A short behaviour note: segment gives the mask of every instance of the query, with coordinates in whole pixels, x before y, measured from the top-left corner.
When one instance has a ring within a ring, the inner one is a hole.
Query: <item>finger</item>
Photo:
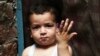
[[[63,30],[65,32],[67,28],[69,19],[67,18],[64,25]]]
[[[57,22],[56,26],[59,27],[59,24]]]
[[[56,34],[60,34],[60,32],[58,28],[56,30]]]
[[[58,28],[56,31],[56,39],[59,40],[60,40],[60,33]]]
[[[67,18],[64,25],[63,30],[62,28],[62,33],[60,34],[65,34],[66,32],[67,26],[68,28],[68,23],[69,19]]]
[[[78,33],[74,32],[70,34],[68,38],[69,41],[73,36],[78,35],[76,34]]]
[[[64,22],[64,20],[62,20],[60,26],[59,30],[60,29],[61,30],[63,26]]]
[[[74,22],[72,21],[71,21],[67,29],[67,32],[69,32],[72,27]]]

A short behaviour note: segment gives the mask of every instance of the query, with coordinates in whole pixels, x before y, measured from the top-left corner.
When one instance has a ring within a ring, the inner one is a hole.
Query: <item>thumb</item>
[[[76,34],[78,33],[74,32],[70,34],[68,39],[70,40],[73,36],[78,35]]]

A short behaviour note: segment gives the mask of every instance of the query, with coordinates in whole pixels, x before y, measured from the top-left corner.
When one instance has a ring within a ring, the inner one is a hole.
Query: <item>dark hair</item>
[[[43,14],[45,12],[49,12],[53,14],[54,14],[55,18],[54,20],[56,23],[60,23],[62,16],[61,12],[62,14],[62,8],[58,8],[60,7],[56,5],[58,4],[52,3],[50,2],[52,1],[46,1],[48,0],[42,1],[41,0],[39,1],[38,2],[31,5],[29,11],[28,17],[33,14],[35,13],[36,14]],[[29,23],[29,22],[28,21],[28,23]]]
[[[29,16],[35,13],[36,14],[43,14],[45,12],[49,12],[53,14],[54,14],[55,18],[54,21],[57,21],[55,20],[59,18],[58,13],[55,8],[47,5],[41,4],[35,4],[37,5],[33,5],[30,9],[29,14]]]

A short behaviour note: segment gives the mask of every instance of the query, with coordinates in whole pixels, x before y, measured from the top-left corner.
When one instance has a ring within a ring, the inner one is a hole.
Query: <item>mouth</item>
[[[40,41],[47,41],[48,39],[48,37],[40,37]]]

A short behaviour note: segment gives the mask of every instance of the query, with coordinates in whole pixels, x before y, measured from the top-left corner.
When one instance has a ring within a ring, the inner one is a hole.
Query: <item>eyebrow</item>
[[[50,23],[54,24],[54,22],[52,22],[49,21],[44,23],[45,24],[52,24]],[[38,23],[34,23],[31,25],[40,24]]]

